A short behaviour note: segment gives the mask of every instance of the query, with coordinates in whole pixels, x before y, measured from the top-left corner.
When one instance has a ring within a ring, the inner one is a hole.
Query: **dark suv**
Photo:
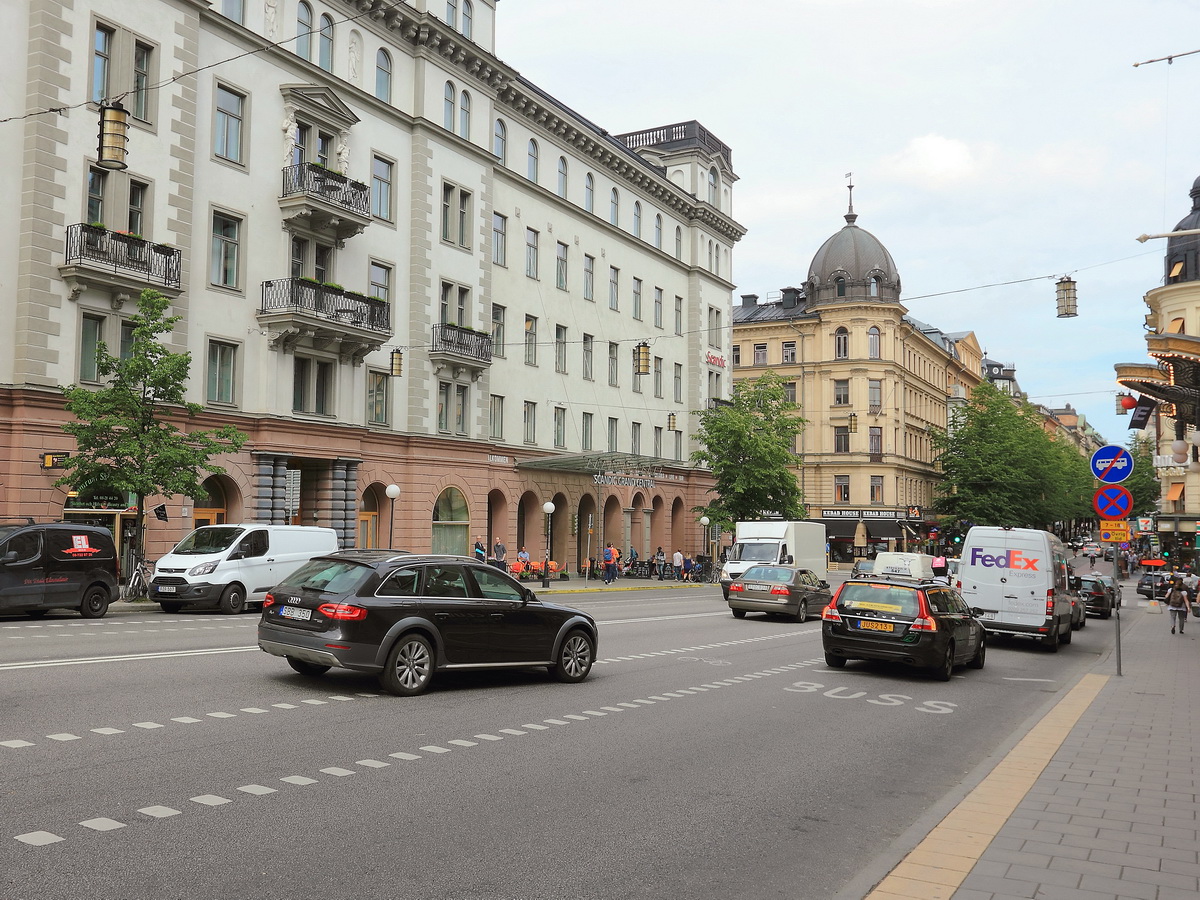
[[[38,618],[54,607],[76,609],[86,618],[103,618],[118,590],[118,560],[111,533],[105,528],[68,522],[36,523],[31,519],[0,519],[0,612],[22,612]]]
[[[983,668],[986,649],[984,628],[977,615],[951,587],[943,583],[915,578],[889,576],[861,578],[844,583],[822,614],[822,640],[826,663],[833,668],[843,668],[848,660],[859,659],[887,660],[930,669],[938,680],[948,681],[956,664],[965,663],[974,668]]]
[[[578,682],[586,678],[595,659],[598,634],[595,620],[585,612],[539,600],[535,593],[498,569],[466,557],[404,553],[386,550],[346,550],[311,559],[267,593],[258,630],[259,648],[286,659],[294,670],[305,676],[321,676],[333,666],[377,674],[382,688],[396,695],[415,695],[427,690],[436,670],[544,666],[561,682]]]

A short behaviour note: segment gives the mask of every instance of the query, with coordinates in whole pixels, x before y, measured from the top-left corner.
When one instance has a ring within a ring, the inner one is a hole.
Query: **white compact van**
[[[981,620],[988,633],[1038,638],[1052,652],[1056,652],[1060,643],[1071,643],[1071,598],[1066,548],[1056,536],[1048,532],[1032,529],[974,526],[967,532],[955,585],[967,605],[982,611]]]
[[[233,525],[209,525],[195,530],[157,561],[149,588],[150,598],[159,603],[164,612],[175,612],[185,606],[217,607],[226,614],[240,613],[248,603],[261,605],[267,591],[313,557],[336,551],[338,547],[336,531],[322,527],[245,523]]]
[[[932,565],[933,557],[926,554],[907,552],[897,552],[885,551],[877,554],[870,577],[889,576],[900,576],[932,581],[935,577]]]

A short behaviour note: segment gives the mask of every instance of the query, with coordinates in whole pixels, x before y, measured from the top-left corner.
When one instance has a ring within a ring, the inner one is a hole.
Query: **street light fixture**
[[[394,508],[396,499],[401,495],[401,489],[396,483],[390,483],[385,489],[385,493],[391,502],[389,514],[389,549],[392,549],[394,542]]]
[[[702,515],[699,520],[702,527],[702,545],[706,555],[710,555],[710,566],[711,564],[711,555],[709,552],[711,542],[708,529],[711,521],[707,515]]]
[[[546,524],[545,554],[543,571],[542,588],[550,588],[550,573],[549,568],[550,554],[551,524],[552,516],[556,508],[554,502],[548,501],[543,505]]]

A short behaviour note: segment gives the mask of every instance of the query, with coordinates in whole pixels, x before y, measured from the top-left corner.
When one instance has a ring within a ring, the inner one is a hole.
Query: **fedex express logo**
[[[1029,570],[1038,571],[1038,564],[1041,558],[1025,558],[1020,550],[1010,550],[997,555],[989,554],[979,548],[972,548],[970,560],[970,565],[979,565],[984,567],[1019,570]]]

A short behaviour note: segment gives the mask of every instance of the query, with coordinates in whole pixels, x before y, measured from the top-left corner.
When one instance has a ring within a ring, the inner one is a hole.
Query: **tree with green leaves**
[[[1121,485],[1131,492],[1133,499],[1133,510],[1135,515],[1154,515],[1157,511],[1156,501],[1161,498],[1161,489],[1154,463],[1155,446],[1151,438],[1140,433],[1133,436],[1126,445],[1133,459],[1133,471]]]
[[[229,424],[209,431],[183,431],[173,422],[182,416],[195,417],[204,407],[183,401],[191,363],[191,354],[171,352],[159,339],[172,331],[180,316],[168,316],[169,299],[149,288],[140,294],[137,313],[130,318],[132,342],[121,355],[114,356],[102,341],[97,348],[97,371],[103,385],[97,389],[72,385],[62,388],[67,410],[77,418],[62,428],[76,439],[77,451],[63,462],[68,472],[55,483],[81,491],[112,490],[136,495],[136,555],[143,558],[143,528],[146,496],[183,494],[194,499],[205,495],[200,483],[206,475],[225,471],[209,461],[213,455],[240,450],[247,436]]]
[[[697,438],[700,448],[692,454],[692,460],[709,468],[713,473],[715,484],[709,504],[694,511],[708,515],[714,525],[730,530],[737,521],[758,520],[765,514],[777,515],[787,520],[802,519],[806,513],[796,473],[795,441],[807,422],[798,415],[799,406],[786,397],[783,378],[769,372],[757,378],[736,383],[732,400],[695,413],[699,419]]]

